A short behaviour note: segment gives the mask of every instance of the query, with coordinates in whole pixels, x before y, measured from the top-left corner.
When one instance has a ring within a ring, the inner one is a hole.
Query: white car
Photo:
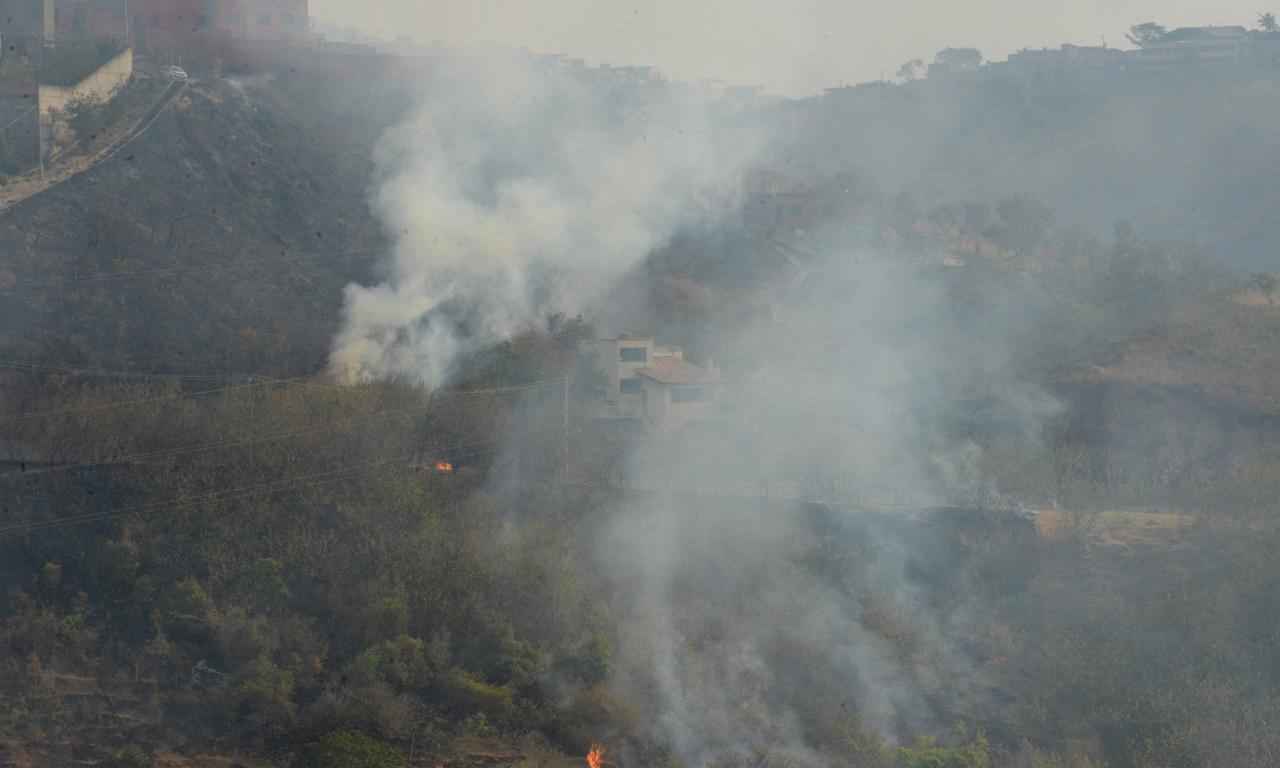
[[[166,78],[172,81],[186,82],[189,78],[188,73],[180,67],[173,65],[165,66],[162,71]]]

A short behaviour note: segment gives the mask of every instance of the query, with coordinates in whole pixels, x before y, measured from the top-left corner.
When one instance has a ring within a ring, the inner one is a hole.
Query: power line
[[[280,385],[294,385],[310,377],[297,377],[289,379],[275,379],[228,386],[187,393],[119,401],[92,406],[71,407],[23,413],[0,419],[0,425],[37,418],[78,413],[97,412],[161,402],[170,402],[234,391],[247,390]]]
[[[197,381],[240,380],[257,381],[263,384],[286,382],[296,385],[339,391],[351,391],[355,385],[330,383],[313,379],[323,374],[280,379],[256,374],[226,373],[163,373],[94,368],[82,368],[63,365],[52,365],[16,360],[0,359],[0,368],[36,374],[42,372],[94,377],[169,381],[180,380]],[[433,391],[433,395],[447,396],[474,395],[526,391],[548,384],[561,382],[563,377],[536,380],[525,384],[466,390],[437,389]]]
[[[340,423],[307,429],[282,432],[254,438],[222,440],[117,456],[98,461],[71,463],[27,471],[23,470],[0,473],[0,478],[16,475],[46,475],[96,467],[106,463],[122,464],[143,463],[149,460],[209,452],[224,449],[248,447],[281,442],[302,437],[330,433],[359,424],[394,416],[429,415],[432,411],[429,403],[422,408],[392,409],[348,418]],[[456,456],[455,450],[476,445],[490,445],[494,441],[483,441],[479,443],[458,444],[433,449]],[[515,387],[463,392],[458,394],[472,394],[492,392],[510,392],[530,389],[538,385],[526,385],[522,387]]]
[[[152,459],[201,453],[227,448],[247,447],[284,441],[300,437],[328,433],[363,422],[396,415],[409,415],[418,413],[420,409],[397,409],[377,412],[360,417],[352,417],[341,423],[308,429],[277,433],[256,438],[217,441],[118,456],[102,461],[74,463],[42,468],[34,474],[48,474],[95,467],[107,462],[114,463],[139,463]],[[0,473],[0,478],[17,474],[33,474],[29,472]]]
[[[122,515],[161,509],[179,508],[202,502],[249,496],[259,493],[268,493],[293,487],[313,485],[326,480],[330,481],[357,474],[363,470],[409,460],[407,455],[358,465],[350,468],[302,476],[283,481],[276,481],[198,495],[186,498],[135,506],[123,509],[77,515],[42,522],[18,524],[0,527],[0,536],[24,530],[40,530],[80,524]]]
[[[543,387],[550,384],[560,384],[565,377],[556,377],[554,378],[540,379],[525,384],[497,387],[462,390],[439,389],[431,391],[430,397],[475,396],[490,394],[501,394],[527,391]],[[350,390],[350,385],[335,384],[317,381],[304,383],[305,386],[329,389],[344,390]]]
[[[136,270],[125,270],[113,272],[101,272],[84,275],[41,280],[34,280],[19,278],[14,287],[35,288],[49,288],[75,284],[186,274],[197,274],[226,271],[234,271],[261,264],[268,263],[267,257],[224,264],[216,264],[200,266],[178,266]],[[322,253],[291,253],[292,260],[301,260],[317,263],[325,259],[345,256],[369,254],[382,250],[374,247]]]
[[[224,373],[204,374],[156,373],[149,372],[114,370],[95,368],[81,368],[43,364],[21,361],[0,359],[0,369],[5,369],[33,373],[58,373],[70,375],[110,378],[164,380],[170,381],[175,380],[205,381],[243,379],[263,379],[268,378],[250,374],[230,374]]]
[[[388,459],[365,463],[348,469],[302,476],[284,481],[277,481],[193,496],[185,499],[173,500],[108,511],[75,515],[48,521],[14,524],[0,527],[0,537],[15,533],[40,531],[95,522],[125,515],[163,509],[167,510],[178,509],[203,502],[251,497],[263,493],[272,493],[293,488],[315,487],[353,477],[365,470],[409,462],[413,457],[412,453]],[[448,454],[450,459],[468,458],[496,452],[496,447]]]
[[[352,387],[315,381],[309,376],[282,379],[269,379],[187,393],[119,401],[91,406],[72,407],[23,413],[0,419],[0,425],[37,418],[78,413],[97,412],[160,402],[171,402],[228,392],[280,385],[288,387],[299,386],[317,387],[340,392],[350,392],[355,391]],[[523,385],[466,390],[438,390],[432,393],[431,397],[455,397],[513,393],[527,391],[553,383],[562,382],[562,378],[541,380]],[[191,377],[195,380],[206,380],[213,377]]]

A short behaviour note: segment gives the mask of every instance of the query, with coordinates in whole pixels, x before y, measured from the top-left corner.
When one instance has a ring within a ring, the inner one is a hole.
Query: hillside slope
[[[209,371],[277,373],[320,367],[337,322],[342,288],[351,280],[365,278],[384,241],[365,203],[372,170],[370,144],[395,117],[396,101],[373,90],[361,93],[362,102],[324,91],[324,81],[300,70],[268,78],[194,82],[136,142],[95,167],[7,210],[0,221],[0,357],[79,366],[177,372]]]
[[[890,194],[904,192],[928,206],[951,198],[990,200],[1017,195],[1032,195],[1058,211],[1062,221],[1105,233],[1118,220],[1130,220],[1142,232],[1211,245],[1222,262],[1254,269],[1273,268],[1278,238],[1268,222],[1277,202],[1273,180],[1280,165],[1280,146],[1267,126],[1275,124],[1279,81],[1274,70],[1241,69],[1119,74],[1105,79],[1062,74],[1031,77],[992,74],[860,87],[778,109],[779,140],[795,167],[867,171]]]

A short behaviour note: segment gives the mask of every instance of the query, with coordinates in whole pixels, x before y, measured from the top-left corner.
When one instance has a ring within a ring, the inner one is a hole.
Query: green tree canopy
[[[1145,47],[1164,38],[1167,33],[1167,29],[1163,26],[1154,22],[1148,22],[1132,26],[1127,36],[1130,42],[1140,47]]]

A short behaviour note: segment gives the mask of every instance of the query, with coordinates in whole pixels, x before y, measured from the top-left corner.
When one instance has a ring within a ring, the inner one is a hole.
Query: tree
[[[147,768],[153,764],[152,759],[143,749],[136,745],[131,745],[113,753],[111,757],[106,761],[107,768]]]
[[[1280,288],[1280,278],[1274,274],[1264,273],[1259,273],[1251,276],[1251,282],[1254,288],[1256,289],[1266,297],[1269,303],[1274,304],[1277,292]]]
[[[1269,12],[1260,15],[1258,19],[1258,27],[1265,32],[1272,33],[1280,31],[1280,22],[1278,22],[1275,14]]]
[[[909,82],[918,79],[920,73],[924,68],[924,64],[923,60],[917,58],[904,63],[899,69],[896,74],[899,79],[905,82]]]
[[[405,757],[401,752],[390,745],[364,734],[353,731],[339,731],[328,735],[313,747],[310,764],[322,768],[400,768],[405,765]]]
[[[983,59],[981,52],[974,48],[946,48],[937,53],[933,64],[929,68],[930,75],[975,71],[981,66]]]
[[[1158,42],[1166,36],[1167,30],[1165,27],[1154,22],[1147,22],[1132,26],[1127,36],[1130,42],[1139,47],[1145,47],[1151,44]]]

